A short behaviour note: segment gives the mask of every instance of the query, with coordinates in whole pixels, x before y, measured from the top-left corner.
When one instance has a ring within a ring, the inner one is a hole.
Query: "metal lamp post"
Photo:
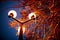
[[[22,26],[23,24],[28,22],[32,20],[35,20],[35,18],[33,18],[24,22],[21,22],[14,18],[10,15],[7,17],[11,18],[21,24],[20,27],[19,39],[17,40],[23,40],[23,31]]]

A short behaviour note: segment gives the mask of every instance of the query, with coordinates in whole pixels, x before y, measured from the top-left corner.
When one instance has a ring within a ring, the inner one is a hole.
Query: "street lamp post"
[[[28,22],[32,20],[35,20],[35,18],[30,19],[24,22],[20,22],[20,21],[14,18],[12,18],[14,17],[10,15],[7,17],[11,18],[21,24],[20,27],[19,38],[18,40],[23,40],[23,31],[22,26],[23,24]],[[37,18],[37,17],[36,16],[36,18]]]

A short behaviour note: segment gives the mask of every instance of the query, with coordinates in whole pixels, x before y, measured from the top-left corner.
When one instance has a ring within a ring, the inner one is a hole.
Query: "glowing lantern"
[[[25,27],[23,27],[23,35],[25,32]]]
[[[17,14],[15,10],[10,10],[8,13],[8,15],[14,18],[18,15]]]
[[[29,19],[32,19],[32,17],[35,18],[35,25],[36,23],[36,16],[35,12],[33,12],[28,15]]]
[[[35,12],[33,12],[28,15],[29,19],[33,18],[32,17],[33,15],[35,19],[36,17]]]

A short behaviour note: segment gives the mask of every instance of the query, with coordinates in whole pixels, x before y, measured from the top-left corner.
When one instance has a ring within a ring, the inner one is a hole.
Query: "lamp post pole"
[[[33,18],[24,22],[23,23],[14,18],[10,16],[7,17],[11,18],[12,18],[12,19],[17,21],[17,22],[21,24],[20,27],[19,38],[18,40],[23,40],[23,31],[22,26],[23,24],[28,22],[32,20],[35,20],[35,18]],[[37,16],[37,18],[38,18],[38,17]]]
[[[23,32],[22,25],[24,24],[21,23],[20,27],[19,38],[18,40],[23,40]]]

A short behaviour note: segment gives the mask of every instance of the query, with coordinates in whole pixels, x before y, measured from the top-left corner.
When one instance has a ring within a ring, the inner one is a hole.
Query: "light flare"
[[[25,32],[25,27],[23,27],[23,35]]]
[[[17,35],[19,35],[20,31],[20,27],[18,27],[18,30]],[[23,35],[25,32],[25,27],[23,27]]]
[[[20,31],[20,27],[18,27],[18,30],[17,35],[19,35]]]
[[[12,13],[14,19],[15,17],[16,19],[17,14],[18,13],[14,10],[10,10],[8,13],[8,15],[11,15]]]
[[[32,19],[32,17],[35,18],[35,25],[36,23],[36,14],[35,13],[37,12],[33,12],[29,14],[28,17],[30,19]]]
[[[33,12],[29,14],[28,17],[30,20],[32,17],[33,15],[35,19],[36,17],[36,16],[35,12]]]

